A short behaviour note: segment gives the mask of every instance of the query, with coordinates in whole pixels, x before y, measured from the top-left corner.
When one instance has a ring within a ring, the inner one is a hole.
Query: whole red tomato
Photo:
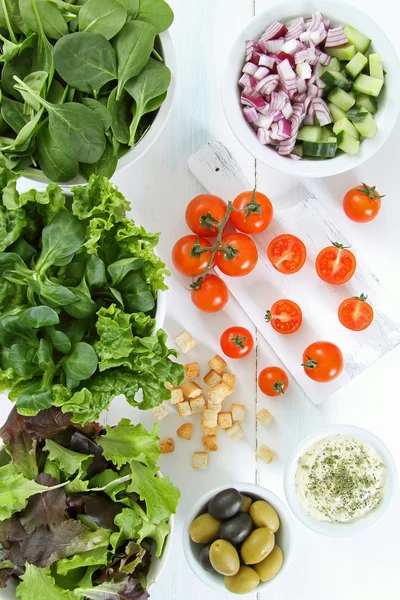
[[[341,351],[338,346],[330,342],[324,341],[320,341],[314,343],[307,347],[303,354],[303,360],[302,365],[306,374],[312,380],[320,383],[324,383],[332,381],[340,375],[344,366],[343,356]]]
[[[343,200],[343,205],[344,211],[348,218],[355,222],[364,223],[371,221],[377,217],[381,207],[381,199],[385,196],[378,193],[375,186],[369,187],[363,182],[361,186],[354,188],[347,192]]]
[[[225,251],[220,251],[216,254],[215,263],[224,274],[235,277],[239,277],[249,274],[255,267],[258,260],[258,253],[256,245],[250,237],[242,233],[235,232],[222,236],[221,244]]]
[[[265,230],[271,223],[273,216],[273,207],[268,197],[260,192],[253,190],[238,195],[233,202],[234,209],[230,216],[231,222],[235,228],[244,233],[249,234],[256,234]]]
[[[175,244],[172,251],[172,260],[175,268],[182,274],[191,277],[201,274],[205,269],[211,257],[211,251],[209,252],[199,253],[198,250],[211,247],[210,242],[204,238],[193,235],[188,235],[179,239]]]
[[[209,194],[202,194],[192,199],[189,203],[186,210],[186,221],[189,228],[196,234],[205,237],[210,237],[218,234],[218,226],[224,219],[227,209],[227,205],[220,197]]]
[[[229,291],[224,281],[216,275],[211,274],[206,276],[200,287],[192,290],[191,295],[192,302],[202,311],[213,313],[222,310],[227,303],[229,298]]]
[[[220,346],[225,355],[234,359],[242,358],[247,355],[252,351],[254,344],[253,336],[247,328],[239,327],[231,327],[224,331],[220,339]]]
[[[284,370],[279,367],[272,366],[264,369],[259,373],[258,383],[260,390],[265,394],[271,397],[276,397],[284,394],[287,389],[289,384],[288,377]]]

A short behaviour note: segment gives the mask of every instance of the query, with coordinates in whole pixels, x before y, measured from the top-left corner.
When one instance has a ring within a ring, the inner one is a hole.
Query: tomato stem
[[[348,249],[352,247],[350,246],[344,246],[343,244],[336,242],[331,241],[332,245],[339,249]]]
[[[301,366],[305,367],[305,368],[313,370],[314,369],[318,366],[318,362],[314,359],[313,360],[310,356],[306,355],[307,361],[303,363],[302,364]]]
[[[285,392],[283,388],[284,386],[287,382],[287,380],[283,381],[283,382],[278,379],[273,385],[273,388],[274,392],[281,394],[285,394]]]
[[[264,317],[267,323],[269,323],[270,322],[272,318],[272,314],[270,310],[267,310],[265,314],[265,317]]]
[[[367,301],[368,297],[368,295],[365,295],[363,292],[358,298],[357,296],[354,298],[362,302],[363,302]]]
[[[241,337],[239,334],[231,338],[231,341],[236,349],[236,347],[244,348],[244,342],[246,341],[247,337]]]
[[[244,212],[245,216],[245,222],[252,214],[261,215],[262,213],[262,206],[256,202],[256,188],[254,188],[252,192],[252,194],[250,202],[246,205],[244,207],[242,210]]]
[[[362,194],[367,195],[371,201],[375,201],[376,199],[380,199],[386,196],[384,195],[379,195],[377,191],[376,190],[376,186],[372,186],[372,187],[368,186],[364,183],[362,183],[363,188],[357,188],[357,191]]]
[[[210,212],[200,216],[200,225],[204,228],[211,231],[214,229],[216,224],[218,224],[218,220],[213,217]]]

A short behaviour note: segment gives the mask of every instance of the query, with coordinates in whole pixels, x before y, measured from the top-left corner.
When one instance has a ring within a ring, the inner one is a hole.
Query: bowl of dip
[[[287,502],[294,513],[303,524],[320,534],[337,537],[346,537],[375,525],[386,515],[392,503],[397,486],[397,473],[394,459],[385,444],[371,432],[358,427],[347,425],[334,425],[319,429],[304,439],[293,452],[286,465],[284,477],[284,485]]]

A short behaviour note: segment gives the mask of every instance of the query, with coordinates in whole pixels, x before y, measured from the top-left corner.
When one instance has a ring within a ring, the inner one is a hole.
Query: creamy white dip
[[[342,435],[338,435],[325,438],[317,442],[300,458],[297,469],[295,482],[297,494],[303,507],[312,518],[322,521],[339,522],[346,522],[361,518],[378,506],[382,499],[386,480],[386,468],[379,453],[367,443],[352,436]]]

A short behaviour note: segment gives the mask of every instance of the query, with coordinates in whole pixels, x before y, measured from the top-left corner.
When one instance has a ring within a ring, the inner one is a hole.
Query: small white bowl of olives
[[[198,578],[210,587],[219,591],[243,595],[273,583],[280,579],[287,568],[293,554],[292,522],[291,515],[283,502],[273,493],[255,484],[247,483],[238,483],[229,487],[223,486],[208,492],[196,502],[186,520],[183,533],[183,546],[185,555],[189,565]]]

